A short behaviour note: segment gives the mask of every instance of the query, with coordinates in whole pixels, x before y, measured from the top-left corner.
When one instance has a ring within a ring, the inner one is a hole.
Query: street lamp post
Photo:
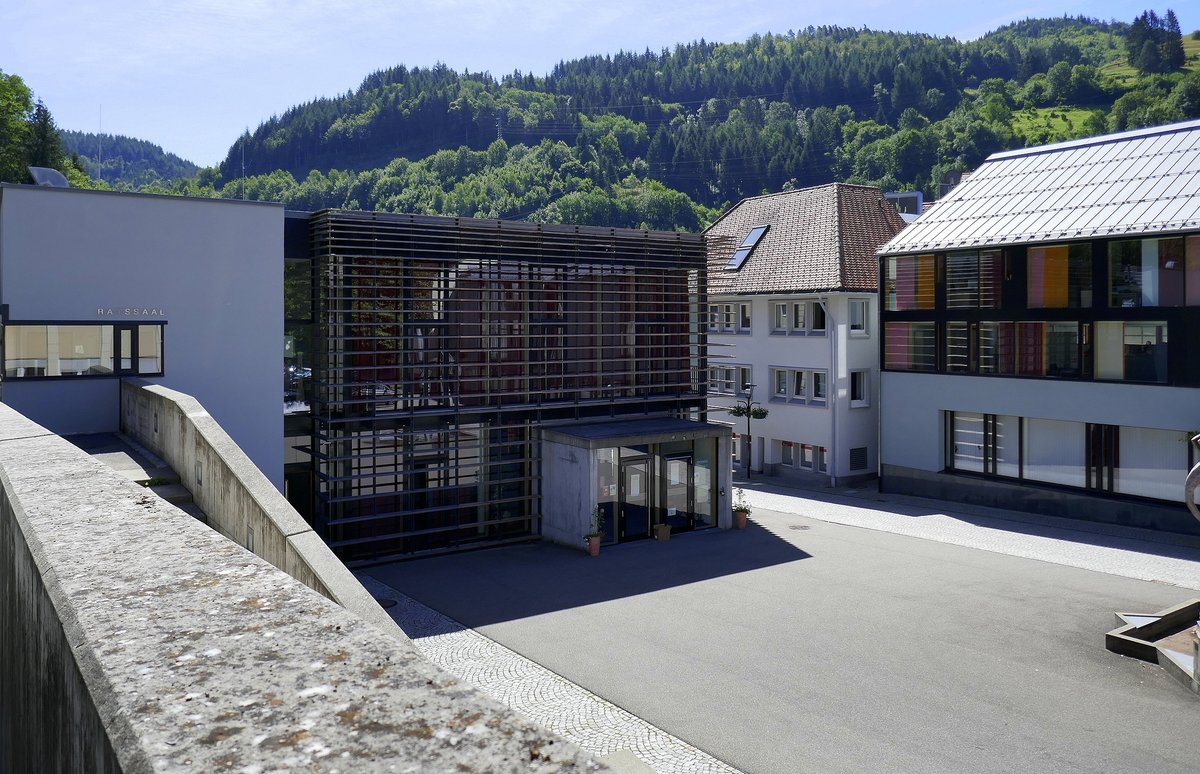
[[[756,385],[751,383],[746,383],[743,387],[747,397],[736,402],[735,406],[728,409],[731,416],[739,417],[744,416],[746,420],[746,478],[750,478],[752,474],[752,448],[751,419],[764,419],[768,414],[768,410],[762,407],[760,403],[753,401],[753,392]]]

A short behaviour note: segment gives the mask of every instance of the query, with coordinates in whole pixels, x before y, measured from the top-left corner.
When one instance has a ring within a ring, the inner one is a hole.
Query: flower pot
[[[669,524],[662,523],[654,525],[654,535],[656,540],[662,541],[669,540],[671,533],[671,527]]]
[[[736,529],[745,529],[747,525],[748,511],[739,509],[734,511],[734,518]]]
[[[601,535],[590,535],[587,537],[588,543],[588,551],[590,556],[596,556],[600,553]]]

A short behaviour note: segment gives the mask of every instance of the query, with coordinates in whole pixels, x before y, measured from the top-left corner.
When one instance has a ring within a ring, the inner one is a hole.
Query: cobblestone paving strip
[[[388,611],[425,657],[438,666],[587,751],[601,757],[628,750],[659,774],[741,774],[739,771],[534,662],[410,598],[365,573],[357,577],[376,598],[394,600],[397,604]]]

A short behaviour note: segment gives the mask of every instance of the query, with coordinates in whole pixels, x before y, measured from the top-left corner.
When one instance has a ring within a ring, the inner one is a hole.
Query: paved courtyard
[[[1200,594],[1200,550],[1141,540],[1141,534],[979,509],[947,510],[947,504],[861,492],[746,491],[756,509],[748,530],[703,533],[606,549],[599,558],[543,543],[371,567],[363,574],[396,590],[394,614],[432,659],[596,752],[635,772],[643,761],[660,771],[831,772],[869,771],[1192,772],[1200,761],[1200,700],[1152,666],[1108,653],[1102,645],[1115,611],[1151,612]]]

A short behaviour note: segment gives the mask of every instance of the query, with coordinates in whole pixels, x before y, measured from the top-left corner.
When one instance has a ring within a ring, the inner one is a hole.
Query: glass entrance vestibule
[[[542,536],[573,545],[594,529],[598,514],[603,544],[620,543],[667,535],[693,531],[723,525],[721,516],[728,510],[729,465],[720,463],[729,457],[730,432],[726,426],[677,419],[651,419],[638,422],[623,422],[567,428],[561,427],[542,430]]]
[[[596,458],[597,505],[603,518],[604,534],[603,543],[621,542],[651,537],[656,525],[665,524],[675,533],[716,526],[716,478],[714,474],[716,438],[704,438],[695,440],[597,449]]]

